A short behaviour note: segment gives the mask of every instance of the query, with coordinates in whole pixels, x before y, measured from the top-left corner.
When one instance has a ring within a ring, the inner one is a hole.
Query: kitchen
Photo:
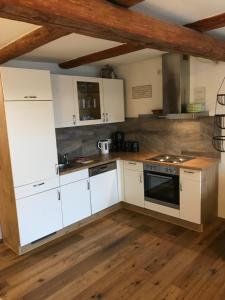
[[[206,295],[201,286],[187,291],[183,286],[193,283],[199,275],[193,270],[199,266],[201,273],[216,273],[215,280],[208,278],[202,279],[202,284],[206,283],[208,293],[216,293],[211,287],[212,282],[219,285],[224,267],[223,254],[225,206],[223,186],[224,170],[223,154],[222,133],[223,126],[216,121],[215,114],[222,118],[223,112],[223,96],[224,60],[216,50],[208,57],[204,50],[183,50],[185,55],[146,48],[142,46],[121,44],[80,34],[76,36],[65,32],[49,33],[48,42],[41,36],[25,49],[31,35],[44,29],[23,23],[25,27],[22,37],[10,41],[0,50],[1,100],[0,170],[2,181],[0,204],[0,218],[3,242],[0,249],[2,255],[2,275],[5,280],[0,288],[0,297],[8,299],[63,299],[101,299],[159,299],[164,297],[181,299],[185,295],[190,298],[193,292],[202,300]],[[2,17],[8,16],[8,31],[12,37],[22,20],[29,19],[25,11],[18,21],[12,21],[9,14],[2,9]],[[129,10],[107,2],[95,1],[102,7],[109,8],[125,15]],[[132,8],[137,13],[154,3],[149,0]],[[184,266],[178,268],[169,281],[167,274],[182,261]],[[217,300],[224,295],[223,287],[216,292]],[[14,264],[18,264],[19,274],[13,276]],[[18,4],[32,10],[32,4],[22,3]],[[211,253],[212,260],[206,261],[207,253]],[[178,276],[184,276],[182,281],[175,283]],[[187,32],[195,37],[195,32],[192,28]],[[72,45],[78,48],[76,57]],[[193,51],[201,51],[192,57]],[[62,50],[66,44],[68,52]],[[191,279],[186,279],[192,271]],[[157,265],[158,258],[162,265]]]

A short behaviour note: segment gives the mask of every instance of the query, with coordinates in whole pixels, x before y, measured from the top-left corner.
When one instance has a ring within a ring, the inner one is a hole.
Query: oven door
[[[178,175],[166,174],[148,171],[144,171],[144,182],[145,200],[151,202],[162,205],[170,207],[177,209],[179,209],[180,204],[179,189],[179,177]]]

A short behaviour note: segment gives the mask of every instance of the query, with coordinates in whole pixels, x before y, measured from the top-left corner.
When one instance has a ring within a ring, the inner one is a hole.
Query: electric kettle
[[[110,141],[108,140],[100,140],[99,142],[98,140],[97,148],[101,150],[101,154],[106,155],[104,154],[109,154],[109,149]]]

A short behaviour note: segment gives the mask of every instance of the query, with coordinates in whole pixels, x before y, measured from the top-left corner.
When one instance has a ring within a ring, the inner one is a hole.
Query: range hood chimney
[[[186,107],[189,102],[190,96],[190,57],[186,55],[175,54],[173,53],[163,54],[162,58],[163,92],[163,110],[164,114],[177,114],[186,113]]]

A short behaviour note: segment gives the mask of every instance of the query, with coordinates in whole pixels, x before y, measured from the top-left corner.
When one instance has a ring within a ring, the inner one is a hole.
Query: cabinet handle
[[[36,96],[24,96],[25,99],[36,99],[38,97]]]
[[[41,183],[33,185],[33,187],[37,187],[41,186],[45,184],[46,183],[42,182]]]
[[[106,120],[105,119],[105,113],[102,113],[102,118],[104,124]]]
[[[195,174],[195,172],[194,171],[190,171],[184,170],[184,173]]]
[[[61,193],[58,189],[57,194],[57,195],[59,202],[61,199]]]
[[[73,115],[73,125],[76,125],[76,117],[77,116]]]
[[[181,192],[182,191],[183,191],[182,183],[180,182],[179,187]]]
[[[128,164],[132,165],[136,165],[136,162],[128,162]]]
[[[87,182],[87,190],[90,190],[90,183],[88,179]]]
[[[143,181],[142,178],[142,174],[140,174],[140,183],[144,182]]]
[[[110,121],[109,120],[108,117],[108,113],[106,113],[106,122]]]
[[[59,168],[58,164],[55,164],[55,167],[56,175],[60,174],[59,173]]]

